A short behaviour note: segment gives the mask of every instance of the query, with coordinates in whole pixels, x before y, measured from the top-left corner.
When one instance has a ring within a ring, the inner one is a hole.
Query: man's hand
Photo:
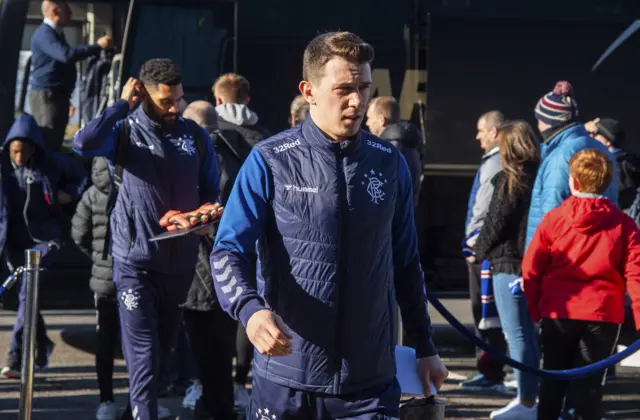
[[[271,356],[285,356],[291,354],[292,350],[291,336],[280,316],[267,309],[256,311],[249,319],[246,326],[246,332],[249,339],[260,354]]]
[[[133,109],[141,100],[143,89],[144,89],[139,81],[132,77],[131,76],[123,88],[121,98],[129,103],[130,109]],[[138,93],[138,95],[135,94]]]
[[[468,256],[470,257],[466,257],[466,259],[467,263],[472,264],[473,264],[477,261],[476,260],[475,256]]]
[[[97,43],[102,49],[106,49],[112,46],[112,37],[109,35],[105,35],[98,39]]]
[[[418,374],[422,382],[424,390],[424,394],[427,398],[431,396],[430,384],[432,384],[438,392],[449,375],[449,373],[438,355],[433,356],[418,359]]]
[[[63,191],[59,190],[58,189],[57,195],[57,199],[60,204],[65,205],[69,204],[73,201],[73,197],[69,194]]]

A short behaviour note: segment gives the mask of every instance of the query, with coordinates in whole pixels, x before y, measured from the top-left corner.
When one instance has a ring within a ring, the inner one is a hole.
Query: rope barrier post
[[[397,333],[396,340],[396,344],[400,346],[404,345],[403,344],[403,325],[401,315],[400,308],[401,307],[397,306],[396,311],[395,318],[396,316],[396,335]]]
[[[23,279],[26,283],[25,321],[24,325],[21,382],[21,390],[19,411],[20,413],[19,420],[31,420],[32,408],[35,353],[38,305],[39,281],[40,259],[41,255],[40,251],[35,249],[29,249],[25,251],[25,266]]]

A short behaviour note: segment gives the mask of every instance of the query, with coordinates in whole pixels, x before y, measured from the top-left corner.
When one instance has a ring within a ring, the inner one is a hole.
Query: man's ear
[[[250,99],[250,96],[247,96],[247,97],[243,102],[244,105],[249,105],[251,97]]]
[[[299,84],[299,90],[301,94],[310,105],[315,105],[315,100],[313,96],[313,87],[311,82],[303,80]]]
[[[221,98],[216,96],[215,99],[216,102],[216,106],[224,104],[223,103],[223,102]]]

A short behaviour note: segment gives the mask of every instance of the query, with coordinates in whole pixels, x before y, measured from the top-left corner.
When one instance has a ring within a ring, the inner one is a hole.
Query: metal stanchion
[[[23,346],[21,380],[20,413],[20,420],[31,420],[32,407],[35,353],[38,310],[39,279],[40,261],[41,254],[39,250],[33,249],[25,250],[25,262],[23,279],[26,283],[25,320],[23,334]]]
[[[401,307],[397,306],[396,311],[396,333],[397,331],[396,344],[402,347],[403,343],[403,326],[400,308]]]

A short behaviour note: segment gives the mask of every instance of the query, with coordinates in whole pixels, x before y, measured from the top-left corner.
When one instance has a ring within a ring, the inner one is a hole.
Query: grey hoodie
[[[251,110],[247,105],[241,104],[221,104],[216,107],[216,111],[218,115],[218,124],[219,128],[224,134],[225,130],[232,130],[239,134],[248,145],[252,147],[260,141],[271,136],[271,133],[265,128],[258,124],[259,119],[256,113]]]

